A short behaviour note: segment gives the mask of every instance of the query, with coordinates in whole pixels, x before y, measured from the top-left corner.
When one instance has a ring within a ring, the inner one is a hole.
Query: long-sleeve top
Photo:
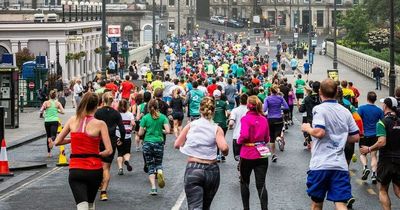
[[[282,118],[282,109],[286,109],[285,110],[289,109],[288,105],[285,100],[282,96],[274,95],[270,95],[272,96],[268,96],[264,101],[263,111],[266,112],[268,111],[267,117],[270,119],[271,118],[275,118],[273,119],[279,118],[277,119]]]
[[[105,106],[97,110],[94,116],[96,119],[104,121],[107,125],[109,134],[111,141],[112,144],[116,144],[116,141],[118,137],[116,135],[116,128],[118,127],[120,134],[120,139],[124,140],[126,134],[125,127],[123,123],[122,118],[119,112],[112,108],[107,106]]]
[[[295,95],[292,90],[291,92],[290,90],[288,97],[288,105],[293,105],[295,100]]]
[[[264,142],[268,143],[270,139],[269,134],[269,127],[267,119],[263,116],[254,111],[249,111],[241,120],[241,126],[240,135],[237,141],[237,143],[242,145],[240,153],[240,157],[246,159],[258,159],[262,157],[254,145],[250,146],[246,145],[246,143]]]

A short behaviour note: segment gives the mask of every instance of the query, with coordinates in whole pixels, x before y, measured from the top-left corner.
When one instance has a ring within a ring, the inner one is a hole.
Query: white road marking
[[[36,178],[35,178],[28,182],[1,196],[0,197],[0,201],[3,201],[12,196],[23,190],[23,189],[28,187],[32,184],[51,174],[62,169],[62,167],[56,167],[49,171]]]
[[[180,209],[182,205],[184,200],[185,200],[185,193],[183,189],[177,200],[175,204],[171,209],[172,210],[178,210]]]

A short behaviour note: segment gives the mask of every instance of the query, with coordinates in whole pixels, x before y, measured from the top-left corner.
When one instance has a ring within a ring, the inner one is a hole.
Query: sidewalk
[[[25,143],[33,141],[46,136],[44,125],[44,119],[39,117],[40,112],[38,108],[32,108],[28,107],[24,108],[24,112],[19,114],[19,128],[13,129],[5,129],[5,138],[7,145],[7,149],[12,149],[22,145]],[[72,104],[71,97],[68,96],[65,110],[65,114],[63,115],[60,114],[61,122],[64,123],[75,113],[75,109],[72,108]]]

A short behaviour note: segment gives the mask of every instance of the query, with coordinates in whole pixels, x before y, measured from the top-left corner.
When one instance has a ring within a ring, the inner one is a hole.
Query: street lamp
[[[178,57],[180,64],[181,62],[181,52],[180,54],[181,48],[181,34],[180,27],[181,29],[180,15],[181,17],[180,10],[181,2],[182,1],[178,0]]]
[[[66,1],[62,0],[64,1],[61,1],[62,7],[62,22],[65,22],[65,7]]]
[[[333,18],[334,28],[334,32],[333,36],[334,42],[334,47],[333,64],[333,69],[337,69],[338,68],[337,53],[337,4],[336,0],[334,0],[334,14]]]
[[[99,3],[97,2],[94,3],[95,9],[95,20],[98,20],[98,9]]]
[[[394,96],[395,86],[396,80],[395,63],[394,44],[394,30],[395,32],[394,26],[395,22],[394,6],[394,0],[390,0],[390,7],[389,5],[390,11],[390,47],[389,45],[390,51],[390,62],[389,81],[389,96]]]
[[[90,3],[87,1],[85,2],[86,10],[86,21],[90,20],[89,19],[89,7]]]
[[[85,3],[86,2],[82,1],[78,4],[80,4],[81,16],[81,21],[85,20],[83,18],[83,12]]]
[[[91,18],[89,19],[93,20],[93,10],[94,2],[90,2],[91,12]]]
[[[102,64],[101,68],[102,72],[102,78],[105,79],[106,77],[106,9],[105,11],[106,5],[106,0],[101,0],[103,1],[99,3],[101,13],[102,27],[102,37],[101,35],[102,43],[102,48],[101,46],[102,52]]]
[[[71,9],[73,2],[72,1],[68,1],[68,3],[67,3],[69,7],[69,22],[73,21],[72,20],[71,13]]]
[[[79,2],[78,1],[74,1],[75,9],[75,20],[77,23],[78,19],[78,8]]]

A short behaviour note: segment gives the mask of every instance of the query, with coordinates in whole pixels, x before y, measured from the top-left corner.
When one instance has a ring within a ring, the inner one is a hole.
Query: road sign
[[[333,79],[335,81],[339,81],[339,73],[337,69],[329,69],[328,71],[327,69],[328,78]]]
[[[30,90],[31,89],[34,89],[35,86],[34,82],[29,82],[28,86]]]
[[[298,38],[298,33],[294,33],[294,38]]]
[[[121,30],[120,25],[109,25],[108,28],[108,37],[121,37]]]

